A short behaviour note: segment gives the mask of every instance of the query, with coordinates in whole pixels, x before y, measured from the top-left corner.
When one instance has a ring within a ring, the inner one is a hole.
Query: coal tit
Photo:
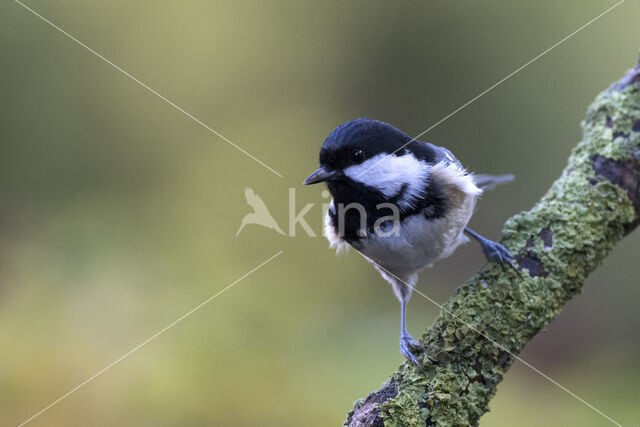
[[[487,259],[516,268],[513,256],[501,245],[484,238],[467,227],[477,200],[483,190],[513,179],[512,175],[495,176],[470,174],[447,149],[413,139],[402,131],[386,123],[370,119],[355,119],[339,126],[324,140],[319,157],[320,168],[303,181],[305,185],[325,182],[333,198],[326,215],[324,232],[332,247],[339,249],[351,246],[364,255],[391,285],[401,304],[400,352],[412,363],[419,366],[415,353],[425,349],[407,333],[405,317],[406,307],[421,270],[450,255],[459,245],[468,241],[467,235],[479,241]]]

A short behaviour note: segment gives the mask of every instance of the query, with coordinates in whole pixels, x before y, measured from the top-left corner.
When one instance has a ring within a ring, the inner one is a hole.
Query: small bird
[[[508,250],[498,243],[488,240],[467,227],[474,210],[477,199],[485,189],[513,180],[513,175],[473,175],[466,171],[458,160],[445,148],[412,139],[409,135],[389,124],[371,119],[361,118],[344,123],[333,130],[323,143],[319,157],[320,168],[303,181],[305,185],[325,182],[332,197],[325,219],[325,234],[331,245],[339,250],[351,246],[365,256],[391,285],[401,305],[400,352],[412,363],[421,366],[414,353],[424,350],[423,346],[412,338],[406,327],[406,307],[418,278],[419,272],[451,254],[460,245],[468,241],[467,235],[478,241],[487,259],[513,268],[519,273]]]
[[[256,195],[252,188],[247,187],[244,192],[247,203],[253,208],[254,212],[245,215],[236,234],[237,237],[244,227],[249,224],[254,224],[261,225],[270,229],[274,230],[280,234],[284,234],[284,233],[270,213],[264,202],[260,197]]]

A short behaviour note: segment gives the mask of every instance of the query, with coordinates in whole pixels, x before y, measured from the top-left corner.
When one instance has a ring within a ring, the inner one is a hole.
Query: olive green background
[[[109,1],[97,2],[28,0],[28,5],[282,174],[279,178],[12,1],[0,3],[0,425],[17,425],[279,251],[281,255],[34,420],[33,426],[200,426],[208,425],[321,426],[341,424],[353,400],[376,388],[403,359],[397,349],[400,308],[386,282],[355,252],[336,257],[321,236],[321,187],[301,187],[302,180],[317,166],[317,153],[324,138],[337,124],[361,116],[387,121],[415,136],[615,3],[590,0],[543,1],[311,2],[281,1]],[[573,145],[580,139],[579,123],[591,99],[634,64],[640,47],[639,4],[629,0],[422,137],[450,149],[472,172],[517,174],[517,181],[483,196],[471,225],[489,238],[498,238],[504,220],[540,198],[560,172]],[[640,233],[625,239],[552,325],[526,348],[521,357],[623,425],[637,424],[640,371],[638,287]],[[483,423],[490,426],[607,425],[606,419],[517,361],[499,388]],[[442,302],[484,262],[479,248],[473,242],[421,275],[420,290]],[[288,232],[289,188],[295,189],[297,211],[314,202],[306,218],[318,237],[309,237],[299,226],[293,238],[252,224],[235,237],[242,217],[251,210],[244,201],[244,187],[253,187],[284,230]],[[416,335],[435,318],[439,308],[417,294],[409,305],[409,330]]]

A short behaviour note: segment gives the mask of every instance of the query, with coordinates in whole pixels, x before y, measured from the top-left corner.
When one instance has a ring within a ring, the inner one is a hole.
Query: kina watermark
[[[341,238],[354,233],[359,237],[363,237],[373,235],[379,237],[390,237],[399,235],[401,216],[399,207],[395,204],[386,202],[378,204],[372,209],[367,209],[362,203],[352,202],[347,204],[334,202],[328,190],[322,190],[321,195],[325,202],[320,205],[323,220],[322,227],[332,226],[336,234]],[[269,210],[264,200],[251,188],[247,187],[244,191],[246,202],[252,210],[243,217],[236,233],[236,238],[249,225],[258,225],[270,229],[279,234],[295,238],[297,231],[300,227],[309,237],[316,237],[323,234],[315,231],[306,220],[306,216],[312,211],[316,203],[306,203],[299,211],[296,202],[296,188],[288,188],[288,228],[285,233]]]

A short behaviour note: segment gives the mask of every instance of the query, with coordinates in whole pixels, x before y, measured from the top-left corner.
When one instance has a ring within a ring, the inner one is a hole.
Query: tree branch
[[[377,391],[356,402],[344,425],[351,426],[372,426],[477,425],[481,416],[485,413],[499,383],[517,355],[532,338],[554,319],[568,300],[581,290],[585,279],[605,258],[617,242],[640,224],[640,61],[625,77],[600,94],[591,105],[582,124],[584,138],[574,149],[562,174],[543,198],[530,210],[511,217],[504,226],[502,242],[516,257],[524,278],[494,264],[487,264],[449,300],[434,323],[423,335],[421,341],[435,361],[422,355],[423,371],[405,362]]]

